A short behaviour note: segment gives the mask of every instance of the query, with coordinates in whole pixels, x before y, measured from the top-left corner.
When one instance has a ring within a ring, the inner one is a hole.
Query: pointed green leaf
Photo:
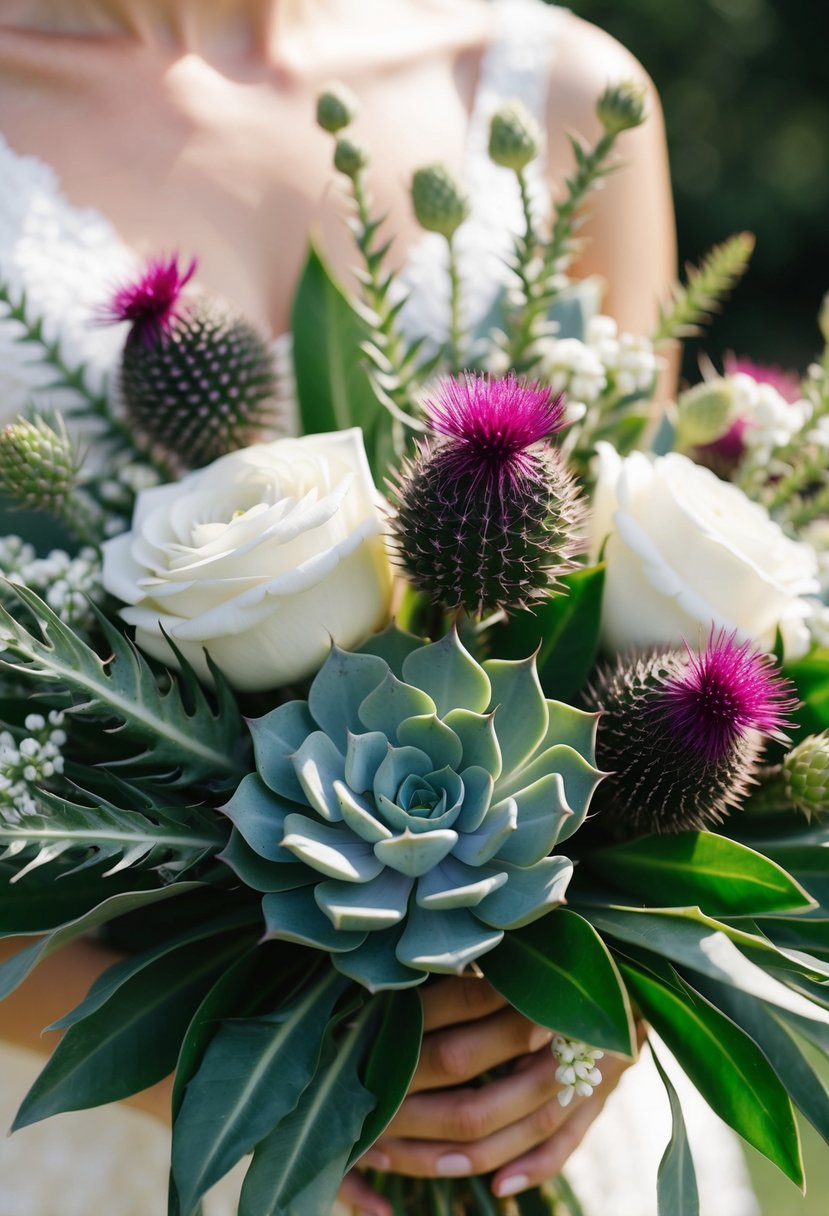
[[[308,701],[308,707],[320,729],[327,735],[344,755],[349,733],[359,733],[363,728],[358,711],[361,704],[369,694],[383,682],[389,670],[388,664],[382,658],[366,653],[349,653],[334,645],[311,686]]]
[[[423,1009],[419,997],[409,990],[383,993],[378,999],[377,1006],[382,1012],[380,1023],[371,1041],[362,1080],[368,1092],[375,1097],[375,1106],[366,1117],[361,1134],[350,1155],[348,1166],[353,1165],[382,1133],[395,1115],[407,1093],[419,1060],[423,1030]]]
[[[477,713],[484,713],[490,704],[491,690],[490,682],[484,671],[463,646],[454,627],[438,641],[415,650],[406,659],[403,666],[403,679],[428,693],[436,705],[437,713],[441,718],[453,708],[465,708]]]
[[[699,1198],[694,1166],[679,1098],[651,1045],[652,1058],[668,1095],[672,1118],[672,1134],[659,1165],[657,1185],[658,1216],[699,1216]]]
[[[585,1041],[593,1046],[632,1057],[634,1053],[633,1026],[629,1001],[616,965],[596,932],[584,919],[568,909],[559,908],[528,927],[509,933],[497,949],[483,958],[480,965],[490,983],[527,1017],[564,1035]]]
[[[483,666],[492,686],[492,696],[489,708],[495,711],[495,729],[500,747],[504,774],[508,774],[522,765],[534,752],[546,733],[549,721],[547,705],[539,683],[534,657],[519,661],[487,660]]]

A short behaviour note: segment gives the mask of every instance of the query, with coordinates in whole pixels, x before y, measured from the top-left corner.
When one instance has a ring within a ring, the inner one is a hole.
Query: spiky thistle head
[[[182,291],[195,273],[198,262],[194,257],[184,271],[180,268],[177,253],[166,257],[154,258],[149,260],[138,278],[117,288],[110,303],[101,315],[102,323],[129,322],[132,326],[132,334],[150,344],[162,334],[169,333],[180,311]]]
[[[411,198],[416,220],[426,231],[439,233],[449,240],[469,215],[471,207],[470,201],[463,187],[447,167],[439,163],[422,167],[414,172],[411,185]]]
[[[316,113],[318,125],[330,134],[336,134],[354,121],[359,109],[357,99],[352,90],[340,82],[333,82],[318,96]]]
[[[266,338],[231,303],[199,291],[184,299],[181,292],[196,270],[195,258],[183,272],[175,255],[150,261],[140,279],[118,290],[107,312],[106,320],[132,322],[122,356],[120,388],[127,417],[141,439],[152,446],[158,446],[178,467],[200,467],[236,449],[251,445],[274,428],[273,410],[276,388],[273,352]]]
[[[0,488],[10,495],[21,507],[54,513],[75,490],[83,459],[68,434],[62,418],[58,415],[51,426],[43,417],[36,416],[31,420],[20,417],[0,431]]]
[[[551,590],[560,574],[572,567],[571,557],[578,551],[583,510],[573,480],[548,438],[563,426],[564,400],[538,384],[521,382],[513,373],[504,380],[469,374],[443,382],[435,399],[426,405],[426,415],[436,435],[421,444],[414,459],[405,463],[394,489],[397,511],[393,526],[400,561],[418,588],[427,592],[436,603],[477,613],[489,608],[524,609]]]
[[[644,83],[628,80],[607,86],[597,104],[597,115],[607,135],[615,136],[626,130],[635,128],[643,123],[647,115],[646,107],[647,91]]]
[[[702,653],[676,650],[646,655],[621,656],[614,664],[600,669],[584,698],[589,708],[602,711],[597,744],[598,765],[612,774],[602,785],[597,831],[619,840],[647,833],[705,829],[717,823],[742,803],[753,781],[766,737],[780,738],[796,702],[790,682],[782,678],[769,657],[723,633],[713,634]]]
[[[786,755],[783,765],[783,777],[786,794],[792,805],[810,819],[814,817],[826,818],[829,814],[829,729],[817,735],[808,736]]]
[[[490,125],[488,150],[490,158],[495,164],[520,172],[539,155],[543,140],[540,128],[534,117],[519,99],[513,99],[505,103],[493,114]]]

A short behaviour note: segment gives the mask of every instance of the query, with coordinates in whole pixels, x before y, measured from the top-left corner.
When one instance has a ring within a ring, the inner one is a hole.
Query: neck
[[[31,29],[52,33],[79,35],[122,35],[147,43],[172,45],[183,51],[194,51],[215,40],[247,41],[252,44],[265,45],[337,8],[337,0],[23,0],[20,23]]]

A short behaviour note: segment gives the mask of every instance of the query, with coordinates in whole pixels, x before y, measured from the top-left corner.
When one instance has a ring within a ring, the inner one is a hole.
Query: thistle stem
[[[453,237],[449,236],[447,240],[448,252],[448,263],[450,286],[450,362],[453,373],[459,373],[463,367],[463,331],[461,315],[461,281],[458,269],[457,259]]]

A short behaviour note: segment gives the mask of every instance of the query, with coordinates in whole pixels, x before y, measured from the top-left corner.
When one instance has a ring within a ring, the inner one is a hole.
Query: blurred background
[[[748,275],[706,337],[705,347],[713,357],[727,350],[802,371],[820,346],[816,318],[822,296],[829,288],[829,59],[827,55],[825,0],[580,0],[569,0],[566,7],[610,32],[632,51],[654,80],[664,105],[676,201],[680,262],[697,261],[708,248],[734,232],[748,228],[757,235],[757,246]],[[691,376],[696,362],[693,345],[686,352],[686,372]]]

